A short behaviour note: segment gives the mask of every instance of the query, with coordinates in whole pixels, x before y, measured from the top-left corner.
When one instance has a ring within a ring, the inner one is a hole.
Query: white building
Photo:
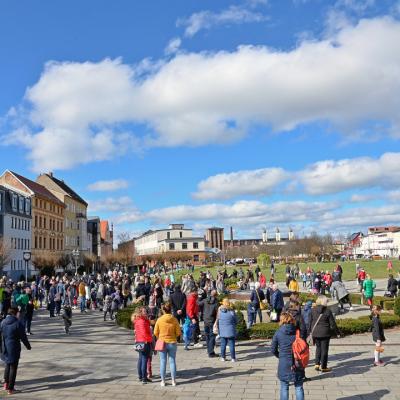
[[[385,258],[390,257],[398,257],[400,253],[400,227],[394,226],[390,226],[388,227],[373,227],[368,229],[368,235],[364,236],[361,240],[361,244],[358,250],[357,249],[358,253],[362,254],[366,256],[380,256]]]
[[[148,231],[139,237],[135,239],[134,244],[136,254],[141,256],[161,254],[169,252],[184,252],[192,256],[194,263],[201,262],[204,260],[205,250],[205,241],[204,237],[194,237],[192,229],[185,228],[183,224],[172,224],[166,229],[154,230]]]

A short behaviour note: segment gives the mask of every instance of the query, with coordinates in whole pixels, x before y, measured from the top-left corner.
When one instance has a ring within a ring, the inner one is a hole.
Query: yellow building
[[[33,181],[14,172],[6,170],[0,178],[0,182],[6,186],[19,190],[31,197],[32,217],[32,225],[31,229],[32,235],[31,244],[32,262],[39,258],[53,258],[55,262],[64,253],[64,211],[65,207],[62,201],[61,201],[43,186]]]
[[[90,254],[90,244],[88,243],[87,224],[87,208],[88,204],[74,191],[63,181],[56,178],[51,172],[47,174],[42,174],[37,178],[37,182],[45,187],[56,197],[65,204],[64,225],[64,250],[66,255],[71,255],[73,250],[79,250],[79,257]]]

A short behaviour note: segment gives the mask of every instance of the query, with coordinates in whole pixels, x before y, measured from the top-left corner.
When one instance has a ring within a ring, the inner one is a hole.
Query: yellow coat
[[[299,292],[299,285],[297,281],[293,280],[291,280],[289,284],[289,290],[295,292]]]
[[[181,329],[178,320],[170,314],[165,314],[159,318],[156,323],[154,330],[154,335],[159,339],[167,343],[176,343],[179,336],[181,336]]]

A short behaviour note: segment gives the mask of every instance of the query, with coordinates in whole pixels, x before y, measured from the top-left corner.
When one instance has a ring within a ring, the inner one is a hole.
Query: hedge
[[[336,321],[340,335],[344,336],[354,334],[370,332],[371,328],[371,321],[369,316],[358,317],[360,318],[338,319]],[[273,323],[261,323],[253,325],[249,330],[249,336],[252,338],[259,338],[268,339],[272,338],[274,334],[279,327],[277,323]],[[381,319],[384,329],[400,325],[400,316],[388,314],[382,314]]]
[[[116,321],[119,326],[132,330],[132,326],[131,317],[133,313],[138,306],[142,306],[142,303],[134,303],[125,308],[118,310],[117,314],[116,315]]]
[[[383,303],[383,309],[388,311],[390,310],[394,310],[394,306],[395,302],[394,300],[388,300]]]
[[[236,325],[237,331],[237,339],[242,340],[249,339],[249,332],[242,312],[238,310],[237,315],[237,327]]]
[[[400,297],[397,297],[394,302],[394,313],[398,316],[400,316]]]

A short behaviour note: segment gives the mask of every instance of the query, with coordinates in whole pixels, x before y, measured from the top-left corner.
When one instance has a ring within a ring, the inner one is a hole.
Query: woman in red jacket
[[[147,315],[146,307],[139,307],[132,316],[132,321],[135,333],[135,343],[139,345],[140,349],[138,350],[139,354],[139,357],[137,365],[139,380],[144,384],[151,381],[147,376],[147,364],[151,354],[152,350],[152,344],[153,340],[150,325],[150,321]]]

